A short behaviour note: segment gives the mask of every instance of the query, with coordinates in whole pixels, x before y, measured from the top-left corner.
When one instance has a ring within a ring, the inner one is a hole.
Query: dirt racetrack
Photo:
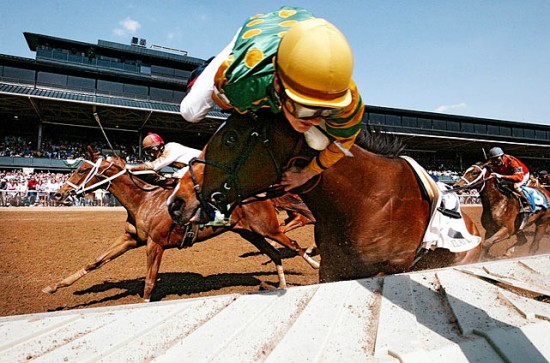
[[[146,265],[145,248],[138,248],[129,252],[98,270],[90,273],[71,286],[51,295],[41,292],[42,288],[71,274],[86,264],[92,262],[122,233],[126,214],[123,208],[80,208],[76,207],[42,208],[0,208],[0,284],[3,297],[0,306],[0,316],[5,316],[62,310],[137,303],[141,303]],[[184,250],[173,249],[165,251],[159,274],[160,279],[152,297],[152,301],[177,299],[221,294],[254,292],[266,287],[271,288],[277,286],[278,281],[274,266],[266,256],[260,254],[254,247],[234,233],[229,232]],[[318,283],[318,272],[312,269],[300,258],[287,253],[283,262],[289,287]],[[313,240],[313,226],[309,225],[290,232],[289,236],[305,247]],[[462,208],[479,226],[481,208],[477,206],[466,206]],[[542,243],[545,254],[550,252],[550,241],[547,235]],[[527,245],[517,248],[516,256],[526,255]],[[504,252],[504,245],[490,250],[496,255]],[[532,227],[528,229],[527,238],[532,239]],[[514,236],[505,245],[515,242]],[[313,256],[319,262],[319,256]]]

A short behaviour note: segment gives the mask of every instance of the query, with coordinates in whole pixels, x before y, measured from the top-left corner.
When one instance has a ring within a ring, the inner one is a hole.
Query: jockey
[[[256,15],[247,19],[230,44],[215,57],[195,80],[193,86],[181,103],[180,111],[184,119],[190,122],[200,122],[216,104],[225,109],[233,109],[240,113],[254,112],[262,108],[268,108],[275,113],[283,112],[292,127],[297,131],[303,133],[309,146],[321,152],[305,168],[286,170],[283,174],[281,183],[287,191],[298,187],[336,163],[352,146],[361,128],[364,106],[356,86],[352,79],[353,61],[352,52],[344,35],[333,25],[324,19],[316,18],[305,9],[285,6],[274,12]]]
[[[151,170],[158,171],[165,167],[170,166],[180,169],[173,174],[173,178],[180,178],[184,175],[188,168],[188,164],[191,159],[200,155],[201,151],[199,150],[187,147],[175,142],[165,143],[163,139],[158,134],[150,133],[143,139],[142,146],[146,155],[150,155],[153,159],[153,161],[149,161],[144,163],[132,166],[127,166],[128,171],[134,171]]]
[[[530,178],[530,174],[529,170],[525,164],[515,157],[505,154],[500,147],[493,147],[489,152],[489,160],[492,171],[491,176],[500,179],[513,183],[514,190],[517,192],[524,207],[521,211],[523,213],[530,213],[533,211],[527,195],[522,190],[521,186],[526,185]]]

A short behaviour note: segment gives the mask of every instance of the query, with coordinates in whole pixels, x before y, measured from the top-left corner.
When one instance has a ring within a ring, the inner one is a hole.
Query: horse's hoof
[[[44,288],[43,287],[42,292],[50,294],[54,294],[56,291],[57,290],[50,286],[48,286]]]

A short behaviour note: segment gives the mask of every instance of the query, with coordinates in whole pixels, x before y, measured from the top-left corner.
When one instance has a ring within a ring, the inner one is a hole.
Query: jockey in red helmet
[[[172,177],[181,178],[188,168],[189,160],[200,155],[201,151],[199,150],[187,147],[175,142],[165,143],[163,139],[157,134],[153,133],[149,133],[143,140],[142,145],[145,154],[151,156],[153,160],[140,164],[132,166],[127,166],[128,170],[133,171],[150,170],[159,171],[165,167],[171,166],[179,170],[174,173]]]

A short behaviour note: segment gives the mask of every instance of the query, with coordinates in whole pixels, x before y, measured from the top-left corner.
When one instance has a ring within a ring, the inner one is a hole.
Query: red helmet
[[[163,140],[158,134],[154,133],[149,133],[143,140],[142,145],[143,149],[148,149],[156,146],[157,147],[163,146],[165,144]]]

